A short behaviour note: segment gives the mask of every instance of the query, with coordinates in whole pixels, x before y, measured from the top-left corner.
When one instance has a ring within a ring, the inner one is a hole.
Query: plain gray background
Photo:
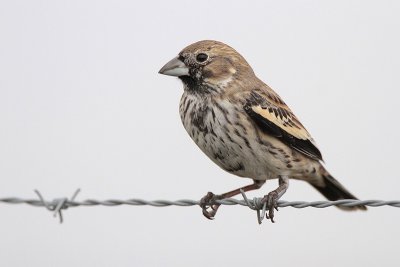
[[[95,198],[198,199],[209,190],[220,193],[248,184],[250,180],[237,178],[219,169],[196,147],[181,125],[178,110],[182,87],[178,79],[159,75],[158,70],[188,44],[203,39],[216,39],[231,45],[247,59],[259,77],[276,90],[292,108],[317,141],[330,172],[361,199],[399,199],[399,139],[400,5],[398,1],[135,1],[2,1],[0,5],[0,196],[35,197],[33,189],[37,188],[49,199],[71,195],[76,188],[83,188],[77,199]],[[400,210],[388,207],[371,208],[366,212],[346,213],[335,208],[317,209],[282,208],[277,214],[275,225],[266,221],[259,227],[254,212],[244,207],[222,207],[214,221],[205,220],[198,207],[155,208],[151,207],[79,207],[65,211],[65,223],[60,225],[45,208],[0,204],[0,266],[385,266],[398,266],[398,249]],[[283,200],[324,200],[321,195],[305,183],[293,180]],[[276,180],[248,196],[261,196],[278,185]]]

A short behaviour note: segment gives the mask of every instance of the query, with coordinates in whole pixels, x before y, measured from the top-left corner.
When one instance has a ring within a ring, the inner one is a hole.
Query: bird
[[[183,84],[183,93],[179,106],[180,117],[184,127],[191,138],[204,153],[216,164],[224,170],[239,177],[253,179],[252,184],[221,194],[208,193],[200,200],[203,216],[213,220],[219,207],[218,200],[232,197],[240,193],[261,188],[267,180],[278,179],[278,187],[264,196],[261,201],[267,208],[266,218],[274,222],[274,210],[278,210],[277,202],[288,189],[290,179],[302,180],[307,182],[329,200],[358,199],[326,170],[321,153],[311,135],[278,94],[270,87],[258,78],[245,58],[230,46],[219,41],[211,40],[202,40],[189,45],[159,70],[160,74],[178,77]],[[366,210],[365,205],[350,207],[338,207],[345,210]]]

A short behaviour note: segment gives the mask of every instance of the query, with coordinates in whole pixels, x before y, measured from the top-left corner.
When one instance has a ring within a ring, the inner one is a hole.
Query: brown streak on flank
[[[231,143],[235,143],[233,139],[231,137],[229,133],[226,134],[226,135],[229,140]]]
[[[250,144],[248,140],[245,136],[241,135],[237,129],[236,130],[235,128],[234,133],[244,141],[246,145],[249,149],[252,149]]]
[[[210,132],[213,136],[218,137],[214,131],[212,127],[211,126]]]
[[[269,153],[273,155],[277,155],[277,153],[271,150],[268,150]]]
[[[235,167],[231,167],[227,169],[228,172],[232,172],[243,171],[245,168],[243,164],[241,163],[240,163]]]
[[[213,121],[215,124],[215,120],[216,116],[213,108],[211,108],[211,112]]]
[[[241,123],[237,122],[236,121],[235,125],[241,128],[244,134],[247,134],[247,130]]]
[[[231,124],[231,122],[228,117],[228,113],[225,109],[220,106],[222,105],[220,105],[216,102],[213,103],[216,105],[216,106],[221,112],[224,116],[225,119],[228,124]]]

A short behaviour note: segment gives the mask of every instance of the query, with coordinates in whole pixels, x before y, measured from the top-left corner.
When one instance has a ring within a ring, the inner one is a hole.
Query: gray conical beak
[[[180,76],[188,76],[189,74],[189,70],[187,66],[177,57],[176,57],[170,61],[166,64],[160,69],[159,73],[162,74],[166,75],[179,77]]]

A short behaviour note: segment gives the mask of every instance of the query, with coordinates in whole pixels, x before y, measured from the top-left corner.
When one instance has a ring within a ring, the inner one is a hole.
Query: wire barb
[[[163,207],[172,206],[178,206],[183,207],[199,205],[200,201],[196,200],[185,199],[173,201],[165,200],[156,200],[152,201],[140,199],[117,200],[119,199],[99,200],[89,199],[82,201],[74,201],[81,189],[77,189],[70,199],[66,198],[58,198],[51,201],[46,201],[42,195],[38,190],[34,190],[39,199],[23,199],[15,197],[4,198],[0,198],[0,203],[15,204],[26,204],[38,207],[44,207],[48,210],[53,212],[55,217],[59,217],[61,224],[63,221],[63,216],[62,211],[71,207],[88,206],[118,206],[122,205],[143,206]],[[304,208],[308,207],[321,208],[325,208],[333,206],[350,207],[363,205],[371,207],[377,207],[388,206],[400,208],[400,200],[385,201],[381,200],[364,200],[344,199],[346,200],[328,201],[316,201],[312,202],[298,201],[285,201],[279,200],[276,207],[283,207]],[[267,209],[266,204],[262,202],[262,198],[253,198],[251,201],[242,190],[241,192],[243,200],[241,200],[230,198],[216,201],[216,203],[223,205],[239,205],[248,207],[257,212],[257,218],[259,225],[267,216]]]
[[[61,198],[57,198],[50,202],[46,201],[45,200],[41,193],[36,189],[33,191],[36,193],[44,207],[50,211],[54,211],[53,216],[55,217],[59,216],[60,224],[63,223],[63,219],[62,210],[66,210],[69,207],[68,202],[74,202],[74,200],[81,190],[78,188],[74,193],[71,198],[71,201],[69,201],[67,197]]]
[[[261,206],[261,198],[253,198],[253,202],[250,202],[245,193],[243,189],[240,189],[240,192],[245,202],[250,209],[256,210],[257,214],[258,225],[259,224],[261,224],[267,214],[266,213],[266,207],[267,203],[265,201]],[[262,213],[260,215],[260,211],[261,209]]]

